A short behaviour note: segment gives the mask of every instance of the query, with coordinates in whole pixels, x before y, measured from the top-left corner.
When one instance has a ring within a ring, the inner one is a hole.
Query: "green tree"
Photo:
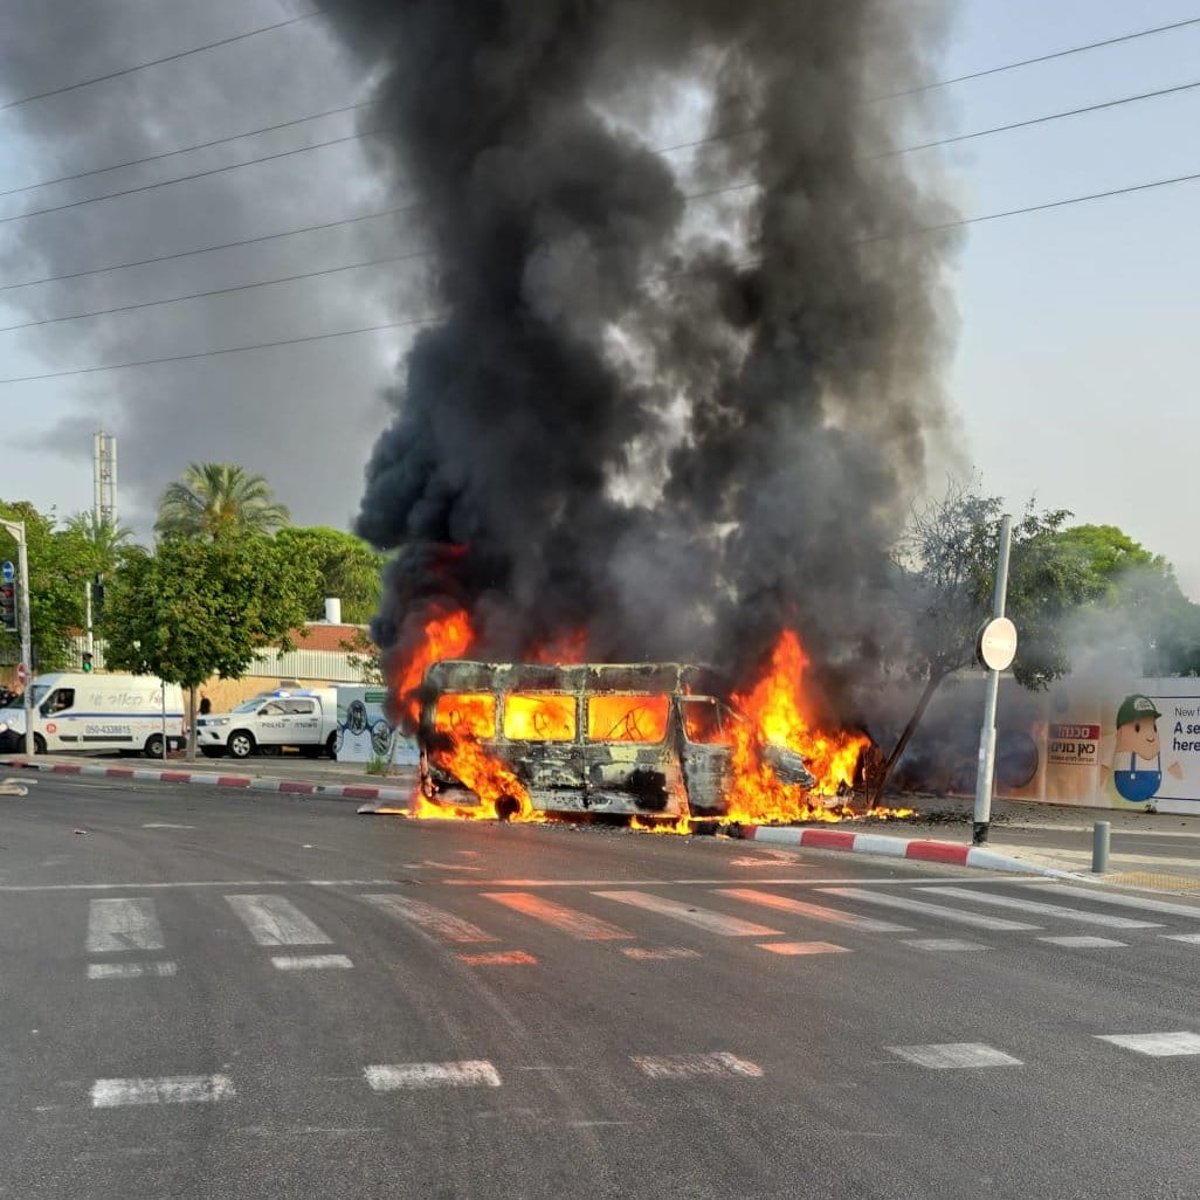
[[[901,656],[908,674],[922,684],[916,706],[876,778],[871,803],[877,803],[892,771],[918,727],[933,696],[946,678],[975,662],[977,633],[991,613],[1003,501],[981,494],[976,486],[952,482],[945,495],[916,511],[895,552],[897,598],[900,602]],[[1019,651],[1012,668],[1016,680],[1028,688],[1043,688],[1070,670],[1069,640],[1065,618],[1105,594],[1106,582],[1076,540],[1063,539],[1063,526],[1071,514],[1065,510],[1037,511],[1031,503],[1014,523],[1006,611],[1019,629]]]
[[[33,670],[43,672],[63,667],[68,663],[73,634],[83,627],[85,619],[85,583],[91,577],[93,560],[87,544],[69,528],[59,529],[55,515],[41,513],[30,503],[22,501],[11,503],[0,502],[0,515],[10,521],[24,521],[29,566],[30,604],[33,650]],[[0,558],[16,560],[16,540],[0,528]],[[16,633],[0,633],[0,644],[11,650],[19,650],[20,642]]]
[[[159,502],[155,530],[160,534],[215,539],[225,533],[270,532],[285,525],[290,520],[287,508],[274,501],[270,487],[262,476],[249,473],[239,466],[221,463],[192,463],[179,481],[169,484]]]
[[[211,677],[241,678],[260,649],[271,646],[291,647],[289,631],[303,626],[305,615],[302,591],[289,558],[268,538],[250,533],[207,540],[176,536],[163,539],[153,554],[138,551],[127,556],[109,591],[104,621],[107,663],[111,668],[155,675],[189,690],[189,758],[195,755],[196,689]]]
[[[1168,560],[1151,552],[1114,525],[1082,525],[1063,530],[1058,536],[1060,542],[1085,558],[1100,582],[1098,595],[1077,621],[1076,638],[1083,644],[1104,648],[1105,653],[1123,662],[1127,669],[1151,676],[1200,674],[1200,608],[1184,595]]]
[[[319,527],[289,527],[278,531],[274,540],[295,563],[300,577],[307,582],[305,605],[308,619],[317,621],[323,617],[323,602],[325,597],[341,598],[343,619],[350,624],[365,624],[378,610],[381,587],[381,573],[385,558],[354,535],[331,528]]]

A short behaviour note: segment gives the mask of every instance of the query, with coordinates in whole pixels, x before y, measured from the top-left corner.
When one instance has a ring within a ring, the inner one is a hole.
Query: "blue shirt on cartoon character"
[[[1124,699],[1117,712],[1115,748],[1112,765],[1108,768],[1112,786],[1119,797],[1132,804],[1146,804],[1156,796],[1163,778],[1161,747],[1156,723],[1161,714],[1149,696],[1134,694]],[[1181,778],[1183,773],[1179,762],[1174,762],[1167,769],[1174,778]]]

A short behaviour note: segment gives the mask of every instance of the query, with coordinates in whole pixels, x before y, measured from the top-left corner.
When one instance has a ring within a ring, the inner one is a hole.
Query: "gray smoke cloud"
[[[349,524],[361,495],[363,462],[387,412],[377,393],[401,338],[386,333],[2,388],[0,408],[54,410],[34,448],[46,461],[52,453],[78,456],[77,473],[89,476],[92,431],[104,426],[120,438],[121,515],[147,531],[156,497],[190,460],[229,460],[265,474],[299,521]],[[160,66],[0,111],[0,191],[155,154],[354,103],[363,97],[361,69],[319,20],[312,19]],[[360,143],[350,142],[171,186],[0,224],[0,283],[9,284],[271,234],[387,207]],[[0,333],[0,376],[185,354],[383,323],[425,287],[417,265],[376,267],[138,311]],[[0,48],[0,105],[293,17],[305,7],[273,0],[218,0],[202,5],[96,0],[71,5],[15,0],[6,4]],[[0,293],[0,326],[256,282],[397,253],[413,245],[414,235],[389,221],[376,221]],[[208,149],[0,198],[0,218],[181,176],[350,134],[357,128],[353,111]]]
[[[462,603],[478,618],[482,652],[511,655],[582,629],[594,658],[703,658],[744,676],[785,625],[797,627],[832,688],[870,659],[887,605],[887,550],[924,481],[928,456],[954,434],[938,379],[952,326],[944,274],[952,238],[904,235],[953,218],[924,160],[893,153],[927,120],[929,66],[947,17],[944,4],[880,0],[492,0],[329,0],[322,6],[334,28],[378,79],[372,124],[393,131],[374,145],[397,189],[424,203],[419,219],[434,250],[442,320],[418,336],[390,398],[396,414],[372,454],[358,529],[380,547],[399,548],[375,635],[402,655],[430,613]],[[661,149],[669,132],[701,144],[681,153]]]

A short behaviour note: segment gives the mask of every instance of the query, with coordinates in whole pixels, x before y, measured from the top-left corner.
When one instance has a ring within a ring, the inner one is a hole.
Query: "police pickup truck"
[[[197,745],[206,757],[230,756],[241,759],[257,754],[278,755],[285,749],[294,749],[309,757],[317,757],[323,753],[335,757],[337,728],[337,697],[335,688],[280,690],[261,694],[244,702],[229,712],[197,717]]]

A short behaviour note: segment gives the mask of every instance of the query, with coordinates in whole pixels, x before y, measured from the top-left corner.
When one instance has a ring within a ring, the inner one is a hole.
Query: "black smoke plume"
[[[595,659],[706,659],[736,674],[750,670],[785,625],[795,626],[832,686],[871,658],[888,580],[888,550],[949,422],[937,378],[947,348],[946,239],[912,232],[952,219],[922,158],[895,153],[925,120],[931,57],[945,23],[943,4],[860,0],[325,0],[327,19],[379,78],[371,126],[391,130],[376,146],[400,193],[414,197],[436,259],[440,317],[417,337],[391,399],[396,416],[375,447],[357,528],[379,547],[398,548],[375,637],[402,656],[432,611],[465,604],[482,630],[478,651],[508,657],[582,628]]]

